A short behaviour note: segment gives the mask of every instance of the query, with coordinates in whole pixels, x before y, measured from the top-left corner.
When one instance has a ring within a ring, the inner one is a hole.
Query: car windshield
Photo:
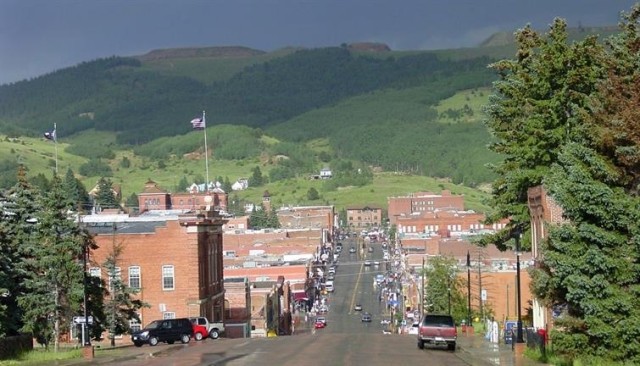
[[[156,329],[160,327],[161,323],[161,321],[157,320],[155,321],[153,321],[146,326],[145,329]]]

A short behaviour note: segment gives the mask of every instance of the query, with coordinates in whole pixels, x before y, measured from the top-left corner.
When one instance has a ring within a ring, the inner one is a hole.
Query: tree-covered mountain
[[[472,186],[489,181],[493,178],[485,165],[496,161],[496,156],[486,148],[491,138],[482,122],[482,107],[469,107],[477,100],[486,100],[489,86],[497,76],[486,66],[498,58],[512,56],[504,53],[510,47],[491,47],[456,50],[396,52],[380,46],[368,47],[360,45],[311,49],[289,49],[268,53],[242,48],[180,49],[157,51],[136,58],[114,57],[86,62],[29,80],[0,86],[0,133],[10,136],[38,136],[56,123],[60,140],[68,139],[68,152],[91,159],[91,165],[99,166],[97,159],[113,159],[113,150],[134,148],[137,155],[157,160],[197,151],[198,141],[187,133],[191,131],[190,119],[206,110],[207,127],[217,130],[209,143],[220,158],[243,159],[278,154],[279,144],[265,144],[264,139],[274,138],[281,143],[299,144],[301,148],[288,151],[302,151],[305,145],[319,139],[327,141],[328,150],[314,161],[316,165],[342,159],[357,161],[384,169],[447,178]],[[316,169],[307,156],[274,164],[289,176]],[[71,142],[73,137],[88,131],[105,131],[115,134],[115,141],[96,146],[95,141]],[[442,111],[439,105],[465,91],[474,91],[455,106]],[[224,129],[223,126],[244,126],[250,130]]]

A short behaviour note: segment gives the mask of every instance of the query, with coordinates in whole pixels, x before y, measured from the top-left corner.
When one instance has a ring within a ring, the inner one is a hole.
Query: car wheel
[[[198,332],[196,332],[195,335],[195,339],[196,341],[200,341],[204,338],[203,337],[202,333]]]
[[[209,336],[212,339],[218,339],[219,337],[219,333],[218,329],[215,329],[215,328],[210,331]]]
[[[149,344],[152,346],[156,346],[157,345],[159,341],[157,337],[151,337],[149,340]]]
[[[417,344],[419,349],[424,349],[424,341],[420,340],[418,340],[418,344]]]
[[[448,350],[451,351],[455,351],[456,347],[456,343],[454,342],[450,343],[448,343]]]
[[[134,345],[137,347],[141,347],[143,344],[139,342],[134,342]]]
[[[189,343],[190,339],[190,336],[186,334],[183,334],[181,337],[181,342],[184,344]]]

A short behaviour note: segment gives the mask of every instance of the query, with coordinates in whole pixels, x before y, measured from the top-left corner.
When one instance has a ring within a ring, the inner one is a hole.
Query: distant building
[[[320,170],[320,178],[323,179],[328,179],[332,178],[332,171],[328,168],[324,168]]]
[[[373,206],[351,206],[346,208],[347,218],[347,223],[348,227],[356,229],[367,228],[380,227],[382,222],[382,208],[377,207]]]
[[[248,188],[249,187],[248,180],[249,179],[243,178],[239,178],[237,181],[232,184],[231,188],[235,191],[244,190]]]
[[[419,192],[411,194],[407,196],[388,197],[388,215],[391,225],[396,224],[399,217],[408,217],[414,214],[425,212],[432,212],[438,210],[451,210],[464,211],[464,196],[458,195],[453,195],[447,190],[443,190],[440,195],[430,192]]]
[[[142,192],[138,194],[138,204],[140,213],[153,210],[194,210],[199,208],[208,206],[219,211],[226,212],[228,205],[228,198],[226,193],[218,187],[212,188],[209,192],[203,191],[199,191],[199,187],[196,185],[191,186],[192,192],[188,192],[170,193],[160,188],[156,182],[148,179]]]

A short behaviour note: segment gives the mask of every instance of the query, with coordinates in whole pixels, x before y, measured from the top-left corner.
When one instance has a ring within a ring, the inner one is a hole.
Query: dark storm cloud
[[[85,61],[113,55],[141,55],[153,49],[173,47],[239,45],[268,51],[288,46],[323,47],[358,41],[384,42],[394,49],[432,49],[475,46],[496,31],[512,31],[529,23],[542,30],[556,17],[566,18],[570,25],[616,25],[620,11],[627,11],[636,2],[632,0],[355,0],[64,0],[0,0],[0,84],[36,76]]]

